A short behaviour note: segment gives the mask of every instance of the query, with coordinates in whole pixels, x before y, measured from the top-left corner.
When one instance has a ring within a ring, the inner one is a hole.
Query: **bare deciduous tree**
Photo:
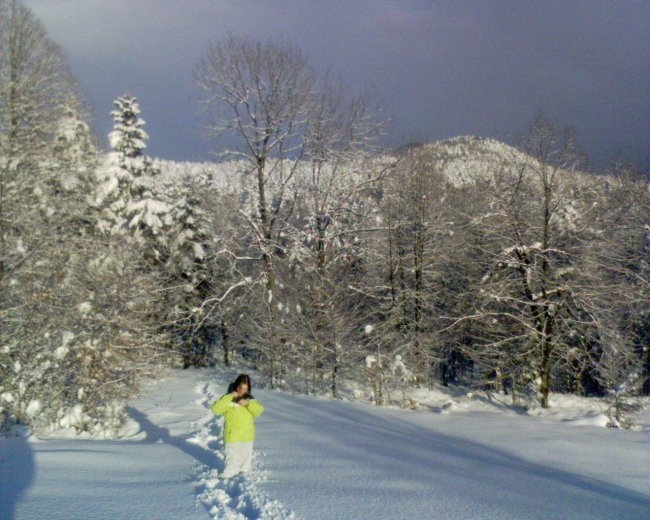
[[[270,375],[272,383],[280,372],[285,349],[277,315],[278,287],[275,260],[281,252],[280,239],[292,210],[293,201],[288,187],[304,153],[307,113],[315,82],[315,76],[308,66],[306,56],[296,48],[282,41],[261,43],[250,39],[231,36],[221,42],[210,45],[195,71],[196,82],[204,90],[209,107],[216,110],[217,120],[208,128],[212,136],[233,136],[238,147],[230,152],[242,158],[250,164],[256,202],[255,214],[242,214],[248,222],[254,234],[257,248],[263,262],[268,316],[270,324]]]

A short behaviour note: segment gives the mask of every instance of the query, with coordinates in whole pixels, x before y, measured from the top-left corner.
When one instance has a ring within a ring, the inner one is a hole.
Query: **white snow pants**
[[[225,468],[221,478],[230,478],[240,473],[246,473],[250,471],[252,462],[253,442],[236,442],[232,443],[225,443]]]

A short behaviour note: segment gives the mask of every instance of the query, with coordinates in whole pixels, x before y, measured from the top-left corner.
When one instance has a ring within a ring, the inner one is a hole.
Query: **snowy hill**
[[[45,439],[18,437],[0,440],[0,518],[20,520],[47,518],[51,520],[102,518],[157,519],[371,520],[420,519],[645,519],[650,506],[650,461],[647,448],[650,431],[625,432],[517,415],[513,409],[481,406],[479,401],[450,399],[454,406],[413,412],[373,407],[361,404],[305,397],[255,388],[254,393],[267,409],[258,421],[254,473],[225,482],[217,477],[224,464],[220,450],[222,419],[210,414],[208,405],[222,394],[235,373],[224,369],[173,371],[165,379],[148,387],[142,396],[129,404],[130,421],[120,441],[81,439],[62,432]]]
[[[472,136],[462,136],[425,145],[421,148],[429,153],[436,167],[441,169],[443,173],[454,185],[458,186],[486,178],[502,169],[504,164],[533,164],[534,160],[513,147],[492,139]]]
[[[421,145],[414,145],[408,149],[419,149],[430,155],[432,166],[440,170],[453,185],[458,186],[483,180],[490,180],[495,175],[508,174],[517,174],[523,166],[529,173],[540,169],[540,163],[534,158],[529,156],[515,147],[493,139],[476,136],[458,136],[458,137]],[[568,175],[574,178],[577,176],[586,181],[592,181],[598,178],[593,174],[583,171],[566,172],[559,170],[564,177]]]
[[[432,166],[439,169],[456,186],[484,179],[504,169],[504,165],[527,165],[533,169],[538,162],[514,147],[496,140],[477,136],[459,136],[453,138],[426,144],[408,146],[397,151],[396,155],[401,155],[408,150],[419,149],[430,155]],[[250,166],[246,161],[204,162],[197,163],[156,160],[155,165],[162,171],[162,179],[168,182],[187,177],[204,180],[223,193],[231,193],[242,186],[244,173]],[[395,161],[395,156],[386,155],[375,159],[381,164],[387,165]],[[595,178],[591,174],[579,173],[591,179]],[[309,173],[309,166],[305,164],[305,173]]]

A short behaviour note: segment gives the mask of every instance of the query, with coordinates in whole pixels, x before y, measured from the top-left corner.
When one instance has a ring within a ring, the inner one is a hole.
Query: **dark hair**
[[[239,399],[252,399],[253,397],[251,393],[252,389],[252,385],[251,380],[249,375],[245,374],[241,374],[229,385],[227,393],[231,393],[235,391],[239,386],[239,385],[243,383],[247,384],[248,388],[248,392],[243,396]]]

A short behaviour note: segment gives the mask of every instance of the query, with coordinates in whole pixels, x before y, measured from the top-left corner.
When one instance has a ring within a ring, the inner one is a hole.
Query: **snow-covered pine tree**
[[[145,155],[146,143],[149,137],[143,128],[145,122],[139,117],[140,109],[136,98],[127,94],[116,99],[115,103],[116,109],[111,112],[114,122],[114,129],[109,135],[110,144],[113,150],[100,174],[101,182],[95,202],[102,208],[103,220],[99,227],[113,234],[124,235],[131,240],[137,242],[144,247],[147,260],[154,263],[164,261],[165,250],[168,246],[165,230],[172,224],[171,212],[173,207],[157,189],[154,179],[159,173],[150,158]]]
[[[114,103],[117,108],[110,113],[114,121],[114,130],[109,133],[109,142],[112,149],[118,153],[124,164],[130,159],[143,157],[149,137],[143,128],[145,121],[140,118],[140,109],[136,98],[129,93],[117,98]]]
[[[89,207],[92,203],[92,194],[97,187],[96,170],[99,163],[99,155],[93,135],[87,122],[88,114],[80,107],[79,102],[74,96],[68,96],[63,109],[63,114],[59,119],[55,128],[52,146],[52,159],[51,166],[54,174],[51,180],[55,193],[75,197],[75,209],[77,213],[74,217],[77,227],[77,232],[84,234],[94,227],[96,216],[89,216]]]
[[[211,348],[214,342],[216,326],[212,315],[201,311],[203,302],[209,295],[209,290],[212,280],[220,274],[213,273],[213,267],[209,253],[212,242],[208,216],[204,210],[202,196],[207,192],[206,187],[200,178],[194,178],[189,175],[184,175],[174,182],[165,185],[165,191],[171,199],[171,216],[172,224],[167,233],[169,237],[166,264],[162,266],[167,285],[177,289],[167,292],[166,302],[168,330],[173,337],[181,338],[180,352],[184,366],[202,366],[211,363]]]
[[[94,145],[95,141],[85,120],[85,113],[71,97],[57,124],[52,143],[51,182],[52,190],[59,201],[65,201],[65,210],[54,214],[50,226],[58,245],[49,256],[57,261],[56,271],[61,273],[56,293],[61,302],[57,308],[66,310],[60,313],[58,324],[62,333],[62,345],[56,348],[56,373],[63,382],[55,399],[48,399],[47,421],[57,426],[73,427],[79,431],[110,431],[118,427],[123,415],[121,400],[131,395],[143,376],[152,374],[161,362],[160,337],[157,325],[149,317],[159,312],[159,300],[150,296],[160,285],[160,278],[144,270],[139,250],[121,238],[97,233],[98,214],[90,203],[97,186],[96,170],[100,157]]]
[[[99,188],[96,201],[102,209],[103,216],[101,228],[113,236],[121,236],[138,250],[139,260],[144,262],[144,269],[160,280],[161,306],[156,316],[160,332],[166,336],[166,343],[182,353],[185,364],[205,364],[206,348],[205,330],[210,328],[204,317],[197,318],[192,311],[200,307],[206,295],[206,268],[205,264],[207,237],[206,219],[202,213],[197,195],[200,191],[187,176],[181,176],[167,183],[160,174],[160,169],[145,153],[148,138],[136,98],[128,94],[117,98],[113,112],[114,128],[109,137],[113,152],[109,155],[102,173],[102,182]],[[198,355],[186,355],[198,346]]]

